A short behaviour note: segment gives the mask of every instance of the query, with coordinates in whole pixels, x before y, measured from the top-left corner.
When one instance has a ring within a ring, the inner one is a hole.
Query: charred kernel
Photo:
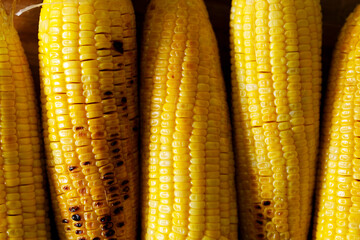
[[[109,96],[107,95],[112,95],[113,93],[111,91],[107,91],[103,94],[105,95]]]
[[[110,237],[114,235],[115,233],[115,231],[111,229],[109,230],[104,234],[106,238],[107,237]]]
[[[96,207],[102,206],[104,204],[101,202],[95,202],[94,205]]]
[[[117,206],[122,202],[119,201],[117,201],[113,203],[112,202],[112,206]]]
[[[113,186],[109,188],[109,192],[112,192],[117,190],[118,188],[114,186]]]
[[[107,222],[111,221],[111,216],[107,215],[103,217],[99,220],[102,222]]]
[[[133,131],[135,132],[138,131],[138,127],[133,127]]]
[[[256,219],[256,223],[261,224],[259,225],[263,225],[263,221],[257,220]]]
[[[67,227],[66,230],[69,231],[72,229],[69,227]]]
[[[127,200],[129,197],[129,195],[124,195],[124,200]]]
[[[123,191],[124,192],[129,192],[130,188],[128,186],[124,188]]]
[[[117,227],[121,228],[122,227],[125,225],[124,222],[121,222],[117,224]]]
[[[113,181],[109,181],[105,184],[107,185],[111,185],[115,182]]]
[[[76,131],[81,130],[83,130],[85,128],[81,126],[78,126],[76,127],[75,128]]]
[[[116,215],[123,211],[123,207],[119,207],[117,208],[112,212],[115,214]]]
[[[76,230],[75,233],[78,234],[82,234],[84,232],[81,230]]]
[[[255,209],[256,209],[260,210],[261,208],[261,206],[259,205],[255,205]]]
[[[78,238],[78,240],[86,240],[86,238],[82,237],[83,238]]]
[[[72,219],[75,221],[80,221],[81,219],[80,215],[76,214],[74,214],[73,216],[72,214]]]
[[[122,157],[120,155],[116,155],[112,157],[115,159],[118,159]]]
[[[98,237],[96,237],[91,240],[100,240],[100,238]]]
[[[72,171],[76,169],[78,167],[74,166],[69,166],[69,170]]]
[[[264,215],[260,213],[256,215],[260,218],[263,218],[264,216]]]
[[[117,165],[118,167],[123,165],[125,163],[123,161],[119,161],[118,163],[117,161]]]
[[[71,212],[75,212],[79,210],[79,207],[77,206],[73,206],[75,207],[70,207],[69,210]]]
[[[63,219],[62,222],[63,223],[67,223],[70,222],[66,219]]]
[[[264,206],[268,206],[272,203],[269,201],[264,201],[263,204]]]
[[[114,41],[113,43],[114,49],[122,54],[124,53],[123,44],[123,42],[119,41]]]
[[[120,184],[124,186],[125,185],[129,183],[129,181],[127,180],[125,180]]]
[[[264,239],[265,235],[263,234],[259,234],[256,236],[260,239]]]
[[[67,191],[68,189],[69,191],[69,185],[68,187],[67,185],[63,187],[63,190]]]
[[[82,227],[82,224],[80,223],[75,223],[74,226],[77,227]]]
[[[114,153],[117,153],[121,151],[119,150],[121,149],[117,148],[111,151]]]
[[[112,143],[111,141],[111,146],[115,146],[118,142],[117,141],[113,141]]]
[[[101,226],[102,230],[108,230],[112,228],[113,228],[113,223],[111,222],[107,222],[109,223],[104,224]]]
[[[86,166],[86,165],[90,165],[90,162],[89,161],[81,163]]]
[[[125,97],[124,96],[121,100],[122,103],[127,103],[127,98]]]

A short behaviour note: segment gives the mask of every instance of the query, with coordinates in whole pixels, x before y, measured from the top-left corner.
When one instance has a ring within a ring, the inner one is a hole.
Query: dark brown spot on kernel
[[[86,165],[84,166],[89,165],[91,164],[88,160],[87,162],[84,162],[83,165]]]
[[[63,223],[67,223],[70,222],[66,219],[63,219],[62,222]]]
[[[268,206],[272,203],[269,201],[264,201],[263,204],[264,206]]]
[[[123,207],[119,207],[117,208],[112,212],[115,214],[116,215],[123,211]]]
[[[77,227],[82,227],[82,224],[80,223],[75,223],[74,226]]]
[[[107,181],[107,185],[111,185],[115,182],[113,181],[109,181],[108,183]]]
[[[74,214],[73,216],[72,214],[72,219],[75,221],[80,221],[81,219],[80,215],[76,214]]]
[[[70,207],[69,210],[71,212],[75,212],[79,210],[79,207],[77,206],[73,206],[75,207]]]
[[[113,44],[114,49],[122,54],[124,53],[123,44],[123,42],[119,41],[114,41]]]
[[[78,167],[74,166],[69,166],[69,170],[72,171],[76,169]]]
[[[122,97],[121,102],[123,103],[127,103],[127,98],[126,97]]]
[[[111,216],[107,215],[103,217],[99,220],[102,222],[107,222],[111,221]]]
[[[101,202],[95,202],[94,205],[96,207],[102,206],[104,204]]]
[[[264,216],[264,215],[260,213],[256,215],[260,218],[263,218]]]
[[[118,159],[122,157],[120,155],[116,155],[112,157],[115,159]]]
[[[101,226],[102,230],[108,230],[112,228],[113,228],[113,223],[111,222],[107,222],[109,223],[104,224]]]
[[[78,234],[82,234],[84,232],[81,230],[76,230],[75,233]]]
[[[69,227],[67,227],[66,230],[69,231],[72,229]]]
[[[118,142],[117,141],[113,141],[112,143],[111,141],[111,146],[115,146]]]
[[[124,200],[127,200],[129,197],[129,195],[124,195]]]
[[[125,163],[123,161],[119,161],[118,163],[117,161],[117,165],[118,167],[123,165]]]
[[[112,206],[117,206],[122,202],[119,201],[117,201],[113,203],[112,202]]]
[[[117,148],[111,151],[114,153],[117,153],[121,151],[119,150],[121,149]]]
[[[129,192],[130,188],[128,186],[124,188],[123,191],[124,192]]]
[[[107,96],[114,94],[110,91],[107,91],[103,94]]]
[[[84,128],[83,126],[79,126],[75,127],[75,129],[76,131],[81,130],[85,129]]]
[[[82,238],[77,239],[79,240],[86,240],[86,238],[82,237]]]
[[[261,206],[259,205],[255,205],[255,209],[256,209],[260,210],[261,208]]]
[[[125,180],[120,184],[124,186],[125,185],[129,183],[129,181],[127,180]]]
[[[105,233],[105,237],[110,237],[114,235],[115,233],[115,231],[111,229],[109,230]]]
[[[113,192],[117,190],[118,188],[114,186],[113,186],[109,188],[109,192]]]
[[[96,237],[91,240],[100,240],[100,238],[98,237]]]
[[[121,228],[122,227],[125,225],[124,222],[119,222],[117,225],[117,227]]]
[[[138,131],[138,127],[134,127],[132,128],[134,132],[137,132]]]
[[[258,233],[257,238],[262,239],[264,239],[265,235],[263,234],[259,234]]]
[[[64,186],[63,189],[64,190],[66,191],[69,190],[69,186]]]
[[[263,221],[257,220],[256,219],[256,223],[262,225],[263,223]]]

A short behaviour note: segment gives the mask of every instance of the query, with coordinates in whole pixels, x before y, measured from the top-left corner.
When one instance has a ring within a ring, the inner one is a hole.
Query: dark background
[[[350,12],[352,12],[355,7],[360,1],[360,0],[321,0],[323,15],[323,49],[322,53],[323,57],[323,89],[325,89],[333,50],[335,44],[340,30]],[[212,24],[217,37],[220,52],[223,71],[228,88],[230,83],[229,31],[229,20],[231,0],[204,0],[207,6]],[[37,31],[40,8],[26,12],[19,17],[15,17],[15,27],[17,28],[30,64],[37,90],[39,92],[38,54],[37,37]],[[141,30],[148,0],[132,0],[134,5],[137,19],[139,45],[141,42]],[[17,11],[29,5],[34,4],[41,3],[41,0],[17,0],[16,12]],[[2,0],[9,13],[13,0]],[[52,239],[56,239],[53,235]]]

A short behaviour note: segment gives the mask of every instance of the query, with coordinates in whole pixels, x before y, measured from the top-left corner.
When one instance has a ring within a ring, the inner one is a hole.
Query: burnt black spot
[[[123,44],[123,42],[119,41],[114,41],[113,44],[114,49],[122,54],[124,53]]]
[[[76,230],[75,233],[78,234],[82,234],[84,232],[81,230]]]
[[[81,126],[77,126],[79,127],[75,127],[76,132],[78,130],[83,130],[85,128]]]
[[[110,137],[118,137],[120,135],[117,133],[113,133],[115,134],[111,134]]]
[[[72,229],[69,227],[67,227],[66,230],[69,231]]]
[[[109,181],[108,183],[107,181],[107,185],[111,185],[115,182],[113,181]]]
[[[264,215],[260,213],[256,215],[260,218],[263,218],[264,216]]]
[[[82,224],[80,223],[75,223],[74,226],[77,227],[82,227]]]
[[[263,234],[259,234],[256,236],[260,239],[264,239],[265,235]]]
[[[125,97],[124,96],[121,100],[122,103],[127,103],[127,98]]]
[[[122,206],[117,208],[112,212],[116,215],[123,211],[123,207]]]
[[[268,206],[272,203],[269,201],[264,201],[263,204],[264,206]]]
[[[100,240],[100,238],[98,237],[96,237],[91,240]]]
[[[63,219],[62,222],[63,223],[67,223],[70,222],[66,219]]]
[[[110,91],[107,91],[103,94],[107,96],[114,94]]]
[[[262,221],[258,220],[256,220],[256,223],[262,225],[264,223]]]
[[[109,230],[105,233],[105,237],[110,237],[114,235],[115,233],[115,231],[111,229]]]
[[[69,185],[68,187],[67,185],[63,187],[63,190],[67,191],[68,189],[69,191]]]
[[[112,206],[117,206],[122,202],[119,201],[117,201],[113,203],[112,202]]]
[[[133,84],[134,82],[134,80],[132,80],[131,79],[130,84]]]
[[[113,223],[111,222],[107,222],[109,223],[104,224],[101,226],[102,230],[108,230],[112,228],[113,228]]]
[[[112,157],[115,159],[118,159],[122,157],[120,155],[116,155]]]
[[[81,219],[80,215],[76,214],[74,214],[73,216],[72,214],[72,219],[75,221],[80,221]]]
[[[256,209],[260,210],[261,208],[261,206],[260,205],[256,205],[255,208]]]
[[[104,204],[101,202],[95,202],[94,205],[96,207],[102,206]]]
[[[111,146],[115,146],[118,142],[117,141],[113,141],[112,143],[111,141]]]
[[[86,165],[84,166],[89,165],[91,164],[88,160],[87,162],[84,162],[83,165]]]
[[[117,153],[121,151],[119,150],[121,149],[117,148],[111,151],[114,153]]]
[[[125,163],[122,161],[118,161],[117,164],[118,167],[123,165]]]
[[[127,180],[125,180],[120,184],[124,186],[125,185],[129,183],[129,181]]]
[[[118,188],[114,186],[113,186],[109,188],[109,192],[113,192],[117,190]]]
[[[122,227],[125,225],[124,222],[121,222],[117,224],[117,227],[121,228]]]
[[[86,238],[82,237],[82,238],[77,239],[79,240],[86,240]]]
[[[75,166],[69,166],[69,170],[72,171],[78,167]]]
[[[73,206],[75,207],[70,207],[69,210],[71,212],[75,212],[79,210],[79,207],[77,206]]]
[[[99,220],[104,223],[106,222],[110,222],[111,220],[111,216],[107,215],[103,217]]]
[[[128,186],[124,188],[123,191],[124,192],[129,192],[130,188]]]
[[[114,179],[113,173],[110,172],[105,174],[102,176],[102,179],[106,179],[104,180],[109,179]]]
[[[124,195],[124,200],[127,200],[129,197],[129,195]]]
[[[137,126],[132,128],[134,132],[137,132],[138,131],[138,127]]]

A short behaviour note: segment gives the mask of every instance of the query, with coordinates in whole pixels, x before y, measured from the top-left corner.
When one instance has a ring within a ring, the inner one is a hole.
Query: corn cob
[[[136,67],[136,35],[134,11],[130,0],[45,0],[42,8],[39,26],[39,52],[44,134],[47,159],[47,167],[50,178],[51,193],[60,239],[93,240],[136,239],[137,195],[138,148],[137,139],[138,126]]]
[[[15,29],[12,21],[12,17],[8,16],[1,1],[0,3],[0,103],[0,148],[0,239],[5,240],[44,240],[48,239],[47,228],[49,221],[46,216],[46,200],[44,186],[42,153],[37,104],[33,81],[27,60],[18,35]]]
[[[236,161],[238,170],[238,189],[240,229],[243,239],[306,239],[310,222],[318,141],[321,76],[321,17],[319,0],[232,0],[230,31],[232,71],[232,102],[235,136]]]
[[[324,107],[322,137],[321,135],[320,158],[317,198],[317,207],[315,213],[315,223],[313,235],[313,239],[321,239],[328,240],[332,239],[341,240],[350,240],[359,239],[360,233],[360,217],[359,210],[360,200],[359,196],[360,184],[359,139],[359,122],[360,118],[359,113],[360,106],[359,97],[359,68],[360,64],[359,59],[360,6],[358,6],[348,18],[341,32],[334,52],[326,97],[326,101]]]
[[[224,83],[221,71],[216,40],[208,16],[204,2],[200,0],[152,0],[149,5],[146,16],[142,57],[141,97],[142,107],[143,146],[142,152],[144,172],[143,177],[143,239],[161,240],[200,239],[206,240],[225,239],[237,239],[237,216],[234,180],[234,166],[230,124]]]

